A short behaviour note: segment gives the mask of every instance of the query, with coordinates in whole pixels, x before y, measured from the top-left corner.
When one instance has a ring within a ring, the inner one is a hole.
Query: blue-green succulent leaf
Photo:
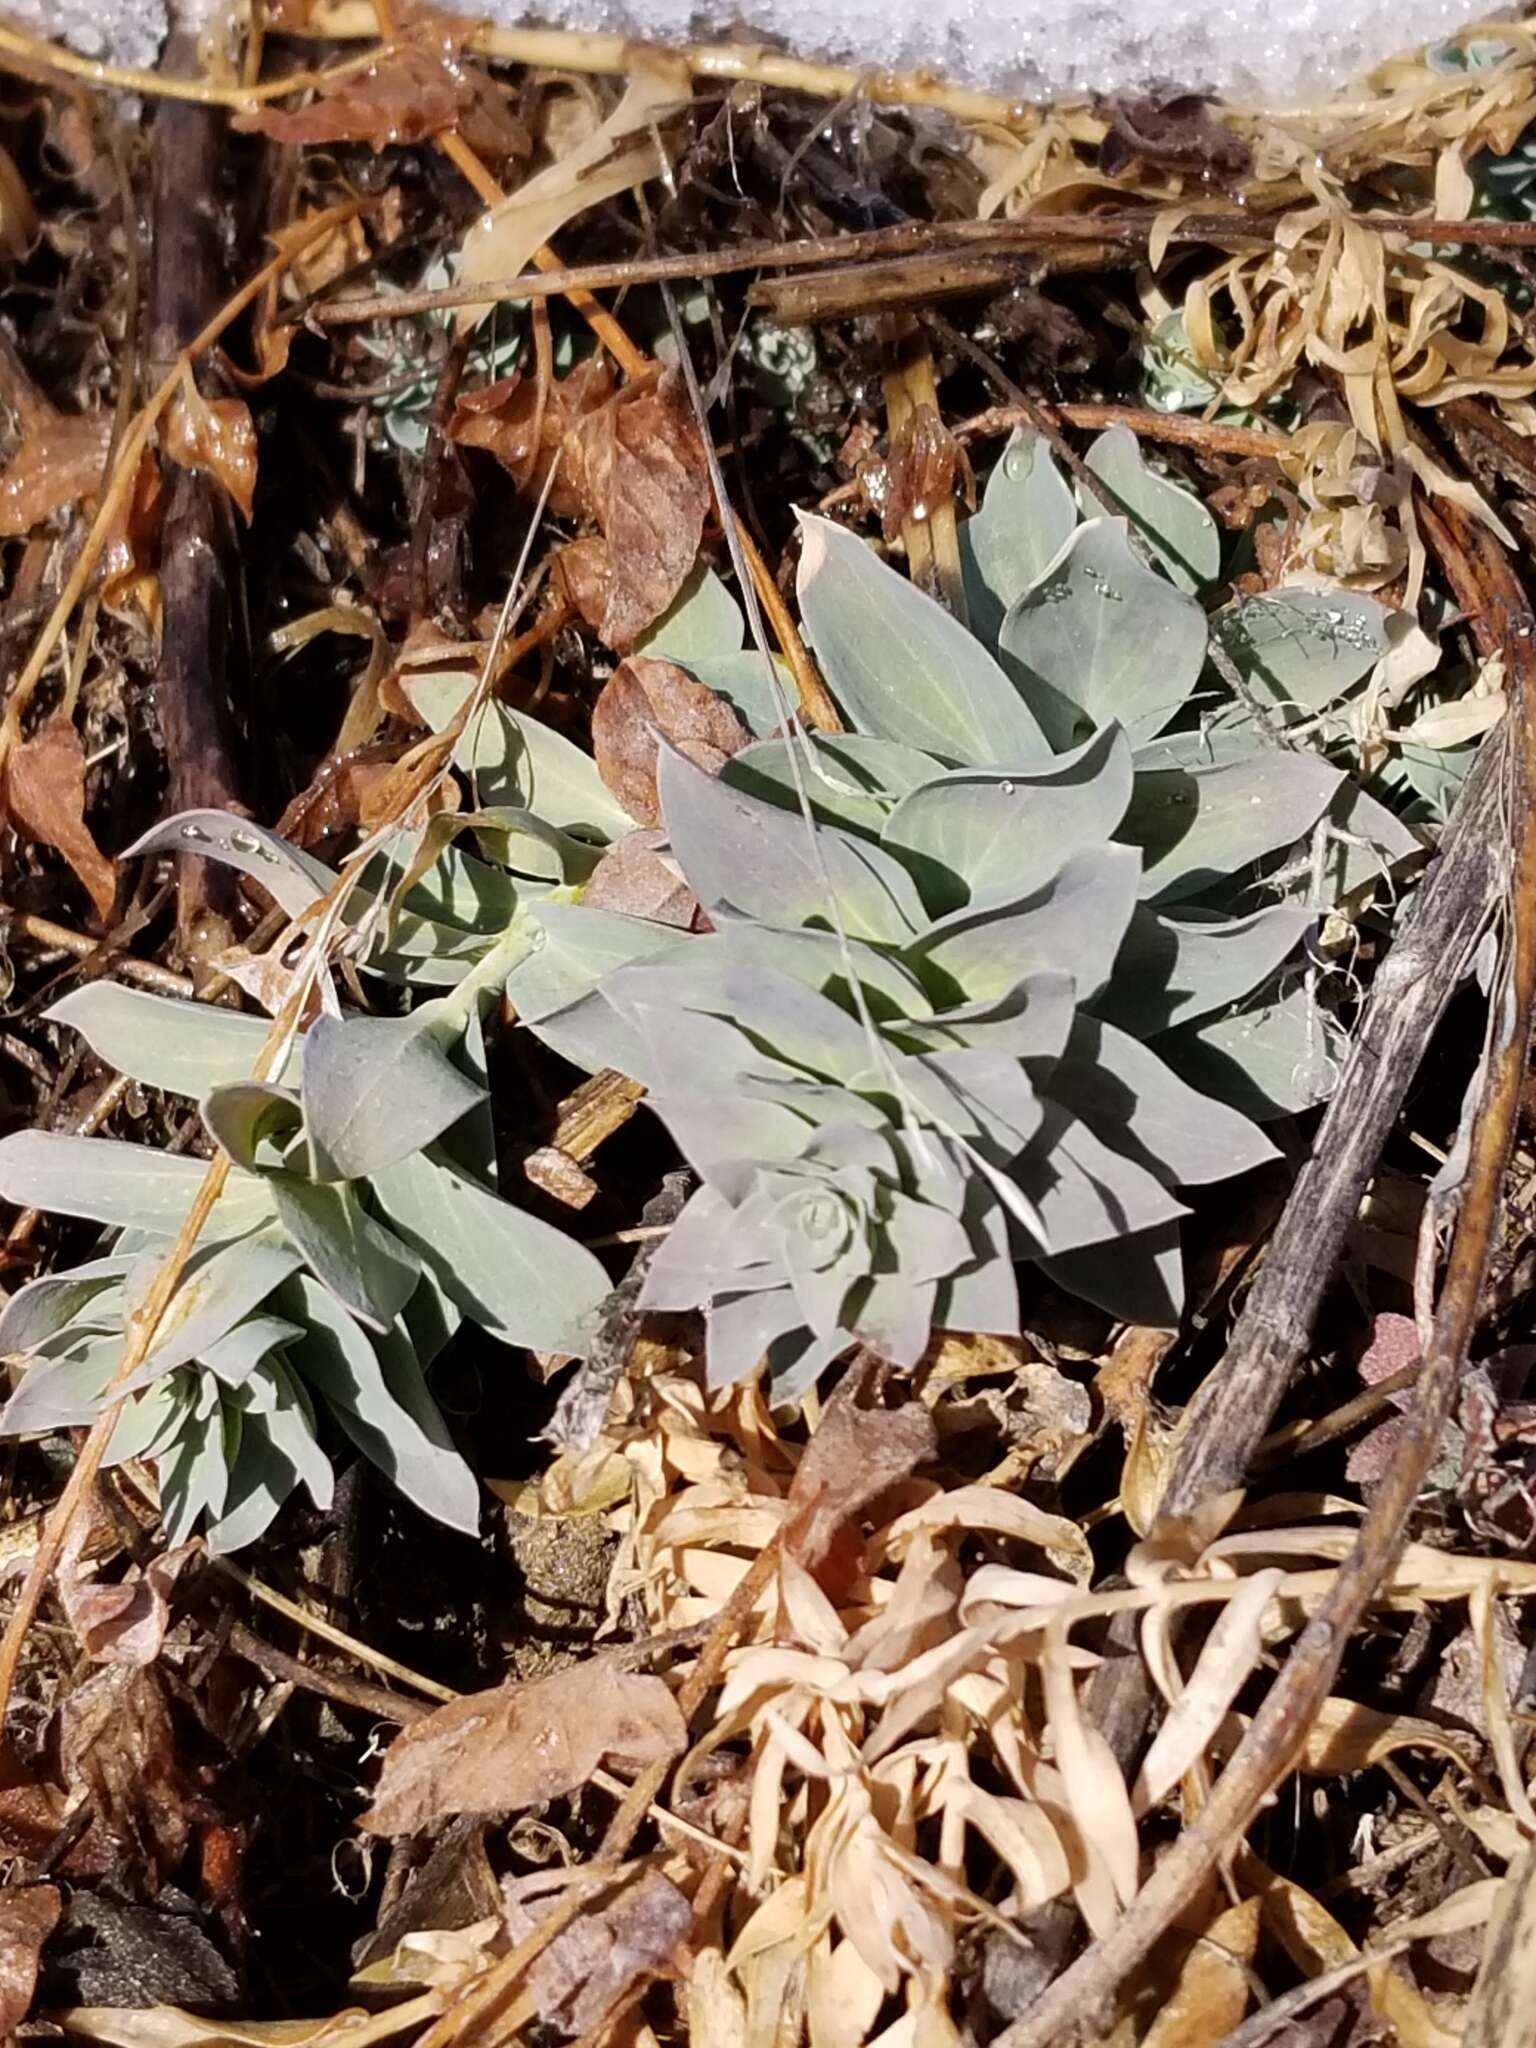
[[[849,721],[858,731],[897,741],[965,765],[1025,764],[1047,758],[1050,750],[1038,722],[1006,674],[978,640],[945,609],[884,563],[857,537],[809,513],[801,518],[803,542],[798,584],[803,617],[829,689]]]

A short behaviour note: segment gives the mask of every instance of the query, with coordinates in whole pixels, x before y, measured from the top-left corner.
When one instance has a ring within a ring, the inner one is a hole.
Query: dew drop
[[[1016,792],[1016,786],[1014,782],[1010,780],[1005,780],[1000,784],[1001,793],[1006,796],[1013,796]]]
[[[231,850],[240,853],[250,855],[260,853],[262,844],[257,836],[249,832],[237,830],[230,833],[228,843]]]
[[[201,826],[191,823],[181,825],[179,835],[183,840],[193,843],[208,843],[211,837]]]

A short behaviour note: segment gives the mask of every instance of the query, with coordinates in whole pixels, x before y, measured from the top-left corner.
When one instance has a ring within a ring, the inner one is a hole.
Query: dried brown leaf
[[[915,1400],[895,1410],[863,1409],[842,1395],[829,1403],[795,1473],[788,1499],[782,1539],[784,1550],[815,1575],[826,1590],[835,1575],[826,1566],[852,1567],[858,1548],[857,1531],[849,1527],[864,1508],[935,1455],[936,1429],[929,1412]]]
[[[726,701],[671,661],[634,655],[619,665],[602,689],[592,712],[592,743],[597,768],[608,787],[641,826],[658,827],[662,822],[656,779],[659,740],[664,737],[705,773],[716,775],[726,760],[750,743],[751,736]]]
[[[1197,94],[1182,94],[1119,98],[1108,104],[1109,128],[1100,149],[1100,167],[1115,177],[1137,161],[1152,167],[1195,173],[1208,181],[1235,184],[1245,179],[1253,168],[1253,153],[1241,137],[1214,116],[1207,101]]]
[[[540,2019],[573,2035],[585,2036],[641,1977],[662,1973],[675,1961],[690,1931],[693,1910],[684,1895],[664,1877],[654,1873],[645,1875],[599,1909],[578,1916],[538,1957],[528,1976]],[[508,1908],[508,1930],[514,1941],[521,1941],[538,1923],[525,1907]]]
[[[252,515],[257,468],[257,446],[254,424],[245,401],[235,398],[205,399],[188,378],[184,379],[166,412],[161,426],[161,447],[167,458],[186,470],[209,474],[229,493],[248,523]]]
[[[182,1776],[175,1738],[162,1689],[154,1670],[115,1662],[85,1680],[64,1703],[61,1733],[61,1764],[66,1784],[89,1791],[101,1823],[162,1882],[175,1869],[186,1849],[196,1814],[196,1797]]]
[[[5,803],[12,825],[24,837],[56,848],[83,884],[102,922],[111,918],[116,896],[116,874],[112,863],[101,853],[85,823],[85,758],[82,743],[70,719],[59,713],[11,754],[5,776]]]
[[[614,392],[614,373],[608,358],[600,354],[542,389],[538,381],[518,374],[458,395],[447,430],[449,441],[489,451],[514,476],[521,491],[535,496],[542,492],[566,435],[580,418],[608,403]],[[585,499],[563,463],[549,486],[548,509],[555,517],[573,518],[585,510]]]
[[[1355,1959],[1361,1952],[1342,1926],[1308,1891],[1290,1880],[1270,1874],[1261,1900],[1264,1923],[1300,1970],[1313,1976]],[[1414,1986],[1383,1962],[1367,1972],[1371,2002],[1378,2016],[1393,2028],[1403,2048],[1456,2048],[1456,2036],[1439,2022],[1432,2008]]]
[[[633,1768],[680,1754],[685,1746],[685,1727],[672,1695],[661,1678],[620,1671],[609,1661],[597,1658],[525,1684],[508,1685],[468,1696],[436,1710],[402,1732],[388,1751],[372,1805],[360,1820],[374,1834],[397,1836],[421,1832],[459,1813],[507,1812],[538,1804],[578,1789],[604,1763]]]
[[[1142,1764],[1133,1793],[1137,1812],[1144,1812],[1157,1803],[1204,1754],[1238,1692],[1258,1662],[1262,1646],[1264,1615],[1284,1572],[1273,1568],[1255,1573],[1218,1615],[1187,1683],[1177,1695]]]
[[[460,57],[456,41],[428,25],[364,69],[323,85],[309,105],[290,111],[268,106],[231,116],[231,126],[243,132],[258,133],[287,144],[360,142],[375,150],[422,141],[449,130],[457,131],[478,156],[500,162],[528,157],[533,146],[528,132],[487,75]]]
[[[621,652],[670,606],[694,566],[711,498],[707,462],[698,427],[671,372],[654,384],[626,388],[601,407],[577,420],[564,438],[564,461],[587,516],[597,525],[606,544],[606,584],[599,631],[607,644]]]
[[[142,1571],[115,1585],[80,1576],[78,1556],[62,1557],[56,1579],[61,1601],[83,1650],[95,1662],[143,1667],[153,1663],[159,1654],[170,1620],[169,1596],[182,1570],[200,1547],[190,1542],[153,1559]]]
[[[1084,1846],[1091,1845],[1103,1861],[1121,1907],[1132,1899],[1139,1883],[1139,1845],[1135,1815],[1113,1751],[1102,1734],[1082,1715],[1063,1625],[1054,1620],[1048,1624],[1040,1667],[1044,1699],[1054,1754],[1073,1823]]]
[[[58,1922],[62,1903],[58,1889],[50,1884],[7,1886],[0,1893],[0,2038],[9,2038],[28,2015],[34,1995],[42,1946]]]
[[[21,441],[0,476],[0,537],[21,536],[63,507],[99,493],[112,433],[112,416],[108,410],[80,415],[38,414],[27,420]]]
[[[1174,1986],[1143,2039],[1142,2048],[1215,2048],[1241,2020],[1249,2002],[1250,1967],[1255,1954],[1260,1925],[1260,1900],[1255,1896],[1218,1914],[1187,1955]]]
[[[973,505],[975,493],[974,477],[962,445],[931,404],[921,403],[912,409],[893,432],[879,492],[883,534],[887,543],[895,543],[908,521],[923,522],[955,496],[958,484]]]
[[[548,244],[569,220],[658,174],[662,157],[651,126],[666,108],[690,96],[687,75],[669,66],[658,50],[642,53],[637,45],[625,94],[600,126],[481,216],[466,234],[455,272],[461,283],[497,282],[521,275],[541,246]],[[491,310],[489,303],[462,308],[457,323],[459,334],[472,330]]]
[[[684,930],[692,928],[700,908],[698,900],[672,864],[662,857],[659,848],[666,843],[663,833],[638,828],[617,842],[598,863],[582,893],[583,904],[643,918]]]

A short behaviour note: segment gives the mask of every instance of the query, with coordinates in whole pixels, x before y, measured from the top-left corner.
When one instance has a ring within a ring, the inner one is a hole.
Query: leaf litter
[[[496,2038],[530,2023],[580,2041],[1034,2044],[1063,1971],[1101,1971],[1081,2037],[1170,2048],[1327,2024],[1333,2042],[1444,2043],[1487,2021],[1477,1970],[1522,1898],[1531,1832],[1530,1127],[1516,1129],[1474,1350],[1428,1478],[1249,1825],[1128,1967],[1104,1963],[1256,1733],[1412,1446],[1435,1302],[1458,1283],[1442,1230],[1484,1018],[1471,991],[1392,1055],[1418,1077],[1356,1196],[1323,1210],[1339,1273],[1287,1322],[1238,1485],[1183,1492],[1202,1426],[1300,1175],[1429,895],[1423,869],[1531,687],[1510,553],[1535,516],[1527,331],[1536,52],[1514,23],[1388,65],[1342,110],[1261,115],[1181,93],[963,122],[921,104],[822,103],[724,52],[726,87],[647,54],[610,80],[576,37],[535,70],[428,16],[348,58],[350,29],[300,8],[267,25],[343,36],[311,85],[204,95],[221,281],[151,250],[185,250],[195,195],[151,187],[164,101],[79,120],[39,46],[11,151],[36,207],[5,352],[4,631],[27,655],[5,722],[6,1310],[16,1595],[1,1816],[0,2005],[98,2041]],[[247,322],[160,387],[134,341],[152,289],[177,351],[273,253]],[[229,885],[194,950],[171,901],[200,861]],[[201,1252],[173,1245],[208,1170],[227,1175]]]

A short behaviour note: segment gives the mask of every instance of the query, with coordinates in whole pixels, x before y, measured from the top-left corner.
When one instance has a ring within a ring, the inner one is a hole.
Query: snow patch
[[[510,26],[534,22],[625,33],[668,42],[746,37],[767,39],[804,57],[890,69],[918,69],[1036,101],[1165,85],[1213,89],[1239,101],[1310,101],[1352,82],[1391,55],[1450,33],[1487,15],[1475,0],[836,0],[725,0],[711,7],[692,0],[566,0],[532,9],[514,0],[473,0],[463,9]],[[5,17],[91,55],[137,65],[152,64],[165,30],[165,0],[5,0]]]

